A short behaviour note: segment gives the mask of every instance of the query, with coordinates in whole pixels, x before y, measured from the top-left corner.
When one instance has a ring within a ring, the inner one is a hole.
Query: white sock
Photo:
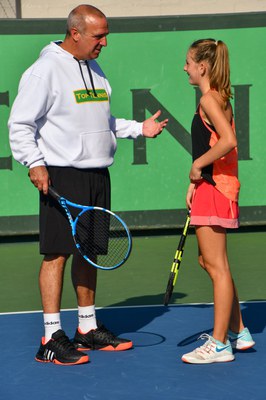
[[[44,320],[45,336],[45,343],[51,339],[53,333],[62,328],[61,327],[60,313],[44,313],[43,316]]]
[[[95,306],[93,305],[91,306],[82,307],[78,306],[78,315],[79,325],[79,329],[81,333],[86,333],[89,331],[97,328]]]

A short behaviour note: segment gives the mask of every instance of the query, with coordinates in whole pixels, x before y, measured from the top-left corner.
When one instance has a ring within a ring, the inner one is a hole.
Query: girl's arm
[[[223,108],[223,104],[218,93],[210,91],[201,97],[200,103],[201,107],[209,122],[214,126],[216,131],[219,136],[218,142],[210,149],[200,157],[193,162],[189,177],[192,183],[201,180],[201,174],[202,168],[213,163],[216,160],[222,157],[228,153],[232,150],[237,146],[237,141],[235,133],[232,128],[230,123],[226,117],[225,111]]]
[[[195,185],[194,183],[190,183],[190,184],[187,191],[186,200],[186,205],[189,211],[191,209],[193,193],[194,191]]]

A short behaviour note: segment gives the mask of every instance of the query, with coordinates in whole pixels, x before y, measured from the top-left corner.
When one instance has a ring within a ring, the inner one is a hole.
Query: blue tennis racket
[[[128,258],[130,254],[132,246],[132,240],[130,232],[124,221],[117,215],[111,211],[100,207],[88,206],[77,204],[66,199],[56,192],[56,190],[50,185],[49,193],[61,206],[64,210],[68,218],[71,228],[74,241],[77,248],[84,258],[92,265],[97,268],[104,270],[111,270],[122,266]],[[78,215],[74,217],[69,208],[78,210]]]

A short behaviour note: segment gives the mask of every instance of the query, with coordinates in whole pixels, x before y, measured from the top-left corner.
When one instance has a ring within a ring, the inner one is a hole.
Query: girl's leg
[[[244,328],[244,324],[242,318],[237,291],[237,290],[235,285],[233,281],[234,294],[232,310],[229,326],[230,330],[237,333],[242,331]],[[200,250],[199,251],[199,264],[200,264],[202,268],[206,270]]]
[[[229,325],[229,329],[232,331],[237,333],[242,331],[244,328],[243,319],[242,321],[242,316],[240,308],[238,296],[236,288],[234,283],[233,281],[234,293],[234,297],[232,311]]]
[[[199,258],[201,266],[207,271],[213,283],[214,299],[214,324],[213,337],[221,342],[226,343],[229,324],[233,309],[235,314],[239,314],[236,310],[234,298],[235,296],[235,292],[227,256],[226,239],[226,231],[224,228],[217,226],[196,226],[196,231],[200,252],[200,256]]]

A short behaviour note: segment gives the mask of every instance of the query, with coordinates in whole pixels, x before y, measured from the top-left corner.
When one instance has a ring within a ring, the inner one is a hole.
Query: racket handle
[[[61,197],[52,186],[49,186],[48,191],[51,196],[58,201],[59,201],[60,197]]]

